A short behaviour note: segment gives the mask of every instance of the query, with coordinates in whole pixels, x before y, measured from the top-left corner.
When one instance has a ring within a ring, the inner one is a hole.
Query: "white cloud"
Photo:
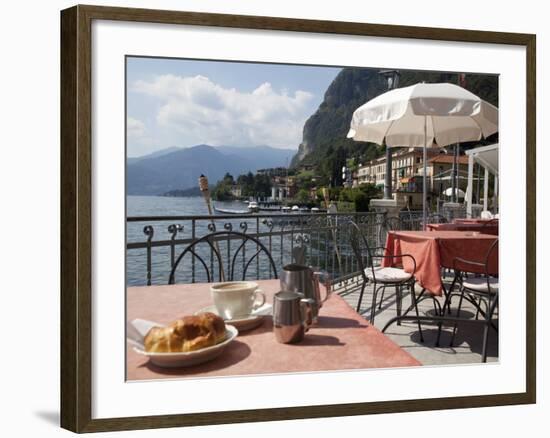
[[[127,134],[129,139],[138,140],[143,139],[146,135],[146,128],[143,122],[137,119],[127,116]]]
[[[127,129],[127,138],[128,156],[140,156],[151,152],[157,149],[156,143],[153,138],[146,124],[140,120],[130,116],[127,116],[126,131]]]
[[[135,92],[154,97],[160,100],[160,107],[156,115],[157,124],[164,130],[168,129],[174,132],[174,138],[180,137],[186,138],[189,144],[205,143],[215,145],[256,145],[263,144],[279,147],[296,147],[301,141],[303,125],[311,112],[311,103],[314,96],[308,92],[298,90],[292,94],[285,91],[277,93],[268,82],[264,83],[251,92],[244,92],[231,88],[224,88],[204,76],[186,77],[171,75],[156,76],[152,81],[136,81],[130,89]]]

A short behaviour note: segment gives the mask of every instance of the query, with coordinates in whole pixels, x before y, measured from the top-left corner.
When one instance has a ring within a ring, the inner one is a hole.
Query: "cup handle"
[[[314,299],[306,298],[302,298],[300,301],[301,321],[304,327],[304,331],[307,332],[313,323],[313,307],[315,303]]]
[[[255,310],[261,307],[265,304],[266,300],[266,297],[264,293],[261,289],[258,289],[254,292],[255,296],[255,301],[253,305],[253,310]],[[261,302],[256,302],[256,298],[259,296],[261,296]]]
[[[328,300],[332,293],[331,280],[330,275],[328,272],[322,271],[318,271],[320,272],[316,272],[313,274],[317,277],[317,281],[320,281],[325,287],[326,294],[324,299],[321,300],[321,304]]]

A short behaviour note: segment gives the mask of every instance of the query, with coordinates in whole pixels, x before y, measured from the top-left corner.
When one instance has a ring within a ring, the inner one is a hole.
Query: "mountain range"
[[[357,162],[363,162],[379,156],[383,152],[381,147],[372,143],[358,142],[346,138],[353,111],[364,103],[386,91],[387,85],[379,68],[343,68],[326,90],[323,101],[306,122],[303,129],[303,137],[298,149],[278,149],[267,146],[256,146],[252,147],[199,145],[187,148],[171,147],[145,156],[127,158],[127,193],[133,195],[157,195],[176,190],[181,191],[196,187],[199,175],[206,174],[212,186],[228,172],[235,177],[249,171],[254,173],[257,169],[290,165],[294,168],[300,164],[311,164],[315,166],[317,174],[334,185],[341,186],[341,169],[351,157]],[[498,75],[467,74],[465,88],[498,107]],[[401,70],[399,87],[405,87],[419,82],[434,83],[443,82],[458,83],[458,73],[413,71]],[[499,134],[495,134],[487,141],[497,141]]]
[[[126,177],[127,179],[127,195],[160,195],[170,191],[179,190],[184,190],[196,187],[199,176],[203,174],[207,176],[211,185],[222,179],[226,172],[236,176],[263,168],[287,166],[296,151],[295,149],[281,149],[265,146],[242,147],[238,146],[212,146],[203,144],[186,148],[174,147],[167,148],[141,157],[128,157],[127,162]]]

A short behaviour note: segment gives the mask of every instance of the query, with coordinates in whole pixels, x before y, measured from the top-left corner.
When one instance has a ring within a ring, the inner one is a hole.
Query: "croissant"
[[[187,352],[194,351],[217,344],[225,339],[225,324],[222,318],[212,313],[208,312],[193,316],[186,316],[173,322],[166,327],[152,327],[144,338],[144,344],[146,352]]]

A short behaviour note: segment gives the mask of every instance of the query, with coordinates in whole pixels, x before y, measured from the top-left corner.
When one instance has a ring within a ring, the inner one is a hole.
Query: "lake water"
[[[357,270],[356,261],[349,245],[349,227],[340,226],[347,218],[329,218],[325,215],[297,216],[291,213],[285,214],[274,212],[268,222],[256,215],[237,218],[227,214],[225,219],[207,218],[193,220],[181,216],[208,216],[208,211],[203,197],[190,197],[182,198],[151,196],[127,196],[127,217],[170,216],[170,220],[127,222],[127,257],[127,284],[133,286],[151,284],[168,284],[173,258],[177,258],[192,241],[215,231],[238,231],[254,236],[261,233],[260,240],[272,257],[278,272],[284,265],[293,261],[293,251],[296,246],[304,245],[307,264],[327,270],[334,277],[348,274]],[[223,240],[218,243],[225,272],[234,265],[234,280],[241,279],[246,264],[259,248],[255,243],[248,241],[241,252],[236,251],[242,240]],[[207,281],[205,266],[188,254],[176,268],[176,283],[200,282]],[[272,267],[267,256],[262,252],[246,269],[246,279],[272,278]],[[205,242],[196,247],[196,254],[203,258],[208,271],[215,274],[214,281],[218,280],[218,269],[217,260],[210,246]],[[148,276],[147,248],[132,248],[132,244],[144,245],[147,239],[144,229],[147,225],[153,228],[151,252],[150,280]],[[218,208],[240,211],[247,210],[244,202],[215,203]],[[178,225],[182,227],[175,237],[180,243],[171,245],[172,234],[168,229],[170,225]],[[374,234],[368,238],[376,239],[377,227],[369,227]],[[335,237],[338,242],[338,252],[334,244]],[[238,257],[234,263],[232,256],[237,253]]]
[[[200,197],[184,197],[180,198],[153,196],[127,196],[127,217],[160,216],[192,216],[209,215],[204,199]],[[148,239],[143,228],[148,225],[152,226],[154,232],[152,242],[171,240],[171,234],[168,230],[169,226],[175,224],[183,226],[183,230],[177,233],[177,239],[190,239],[203,236],[212,232],[211,221],[207,220],[201,220],[195,221],[194,230],[192,220],[183,220],[127,222],[127,243],[144,242]],[[147,285],[147,248],[142,248],[127,250],[127,285]],[[171,246],[162,247],[152,247],[151,268],[151,284],[167,284],[171,268]],[[264,232],[269,230],[268,224],[264,224],[256,217],[252,215],[246,218],[214,220],[216,231],[230,230],[253,233],[257,230]],[[273,257],[277,258],[276,263],[280,264],[290,259],[290,237],[275,237],[270,240],[266,238],[261,239],[263,243],[273,248]],[[206,281],[204,270],[199,266],[192,267],[189,263],[183,263],[178,268],[176,281]],[[217,207],[234,210],[246,210],[246,204],[242,202],[216,202]],[[258,266],[250,267],[259,269],[261,276],[269,272],[269,264],[264,257],[258,262]],[[189,243],[174,246],[174,253],[176,258]],[[222,243],[221,251],[225,253],[229,248]],[[210,251],[206,254],[203,249],[203,254],[210,260]],[[280,249],[282,243],[282,250],[275,251],[275,242]],[[233,242],[233,252],[236,246]]]

